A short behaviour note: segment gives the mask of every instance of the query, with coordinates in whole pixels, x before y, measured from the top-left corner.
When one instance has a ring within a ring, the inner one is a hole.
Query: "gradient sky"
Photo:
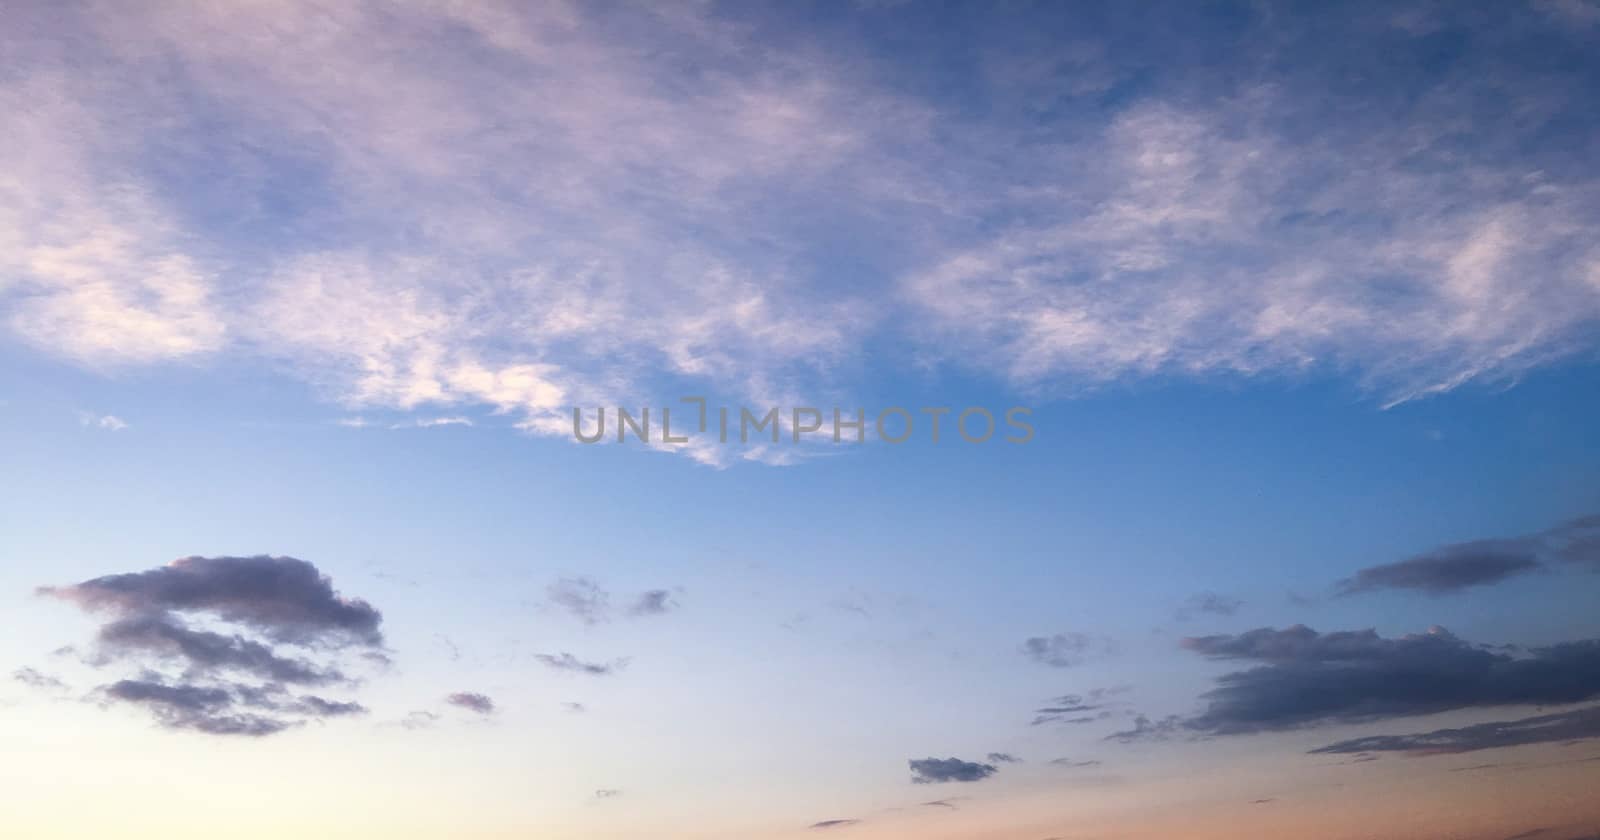
[[[984,838],[1574,839],[1600,829],[1600,107],[1600,6],[1591,0],[1490,3],[313,3],[0,3],[0,645],[0,834],[31,838]],[[920,414],[909,442],[716,443],[574,443],[572,409],[674,407],[674,430],[695,411],[681,396],[737,408],[1029,407],[1030,442],[933,440]]]

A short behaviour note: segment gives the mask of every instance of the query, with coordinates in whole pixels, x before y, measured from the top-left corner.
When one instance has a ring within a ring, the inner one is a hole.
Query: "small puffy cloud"
[[[549,604],[591,625],[611,620],[616,611],[613,607],[611,594],[591,578],[581,576],[560,579],[546,587],[546,597]],[[626,616],[641,617],[665,614],[676,608],[677,604],[672,598],[672,591],[667,589],[653,589],[642,593],[632,600],[625,609]]]
[[[1106,736],[1105,740],[1127,743],[1139,741],[1166,741],[1184,730],[1184,721],[1179,716],[1173,715],[1158,719],[1154,719],[1144,714],[1137,714],[1134,718],[1134,726],[1130,729],[1118,731]]]
[[[496,709],[494,701],[487,695],[474,692],[457,692],[449,695],[444,699],[447,704],[483,715],[492,714]]]
[[[918,784],[929,784],[955,782],[969,783],[985,780],[999,771],[994,765],[962,760],[957,758],[931,758],[909,760],[908,765],[912,772],[912,782]]]
[[[1244,603],[1239,599],[1213,592],[1202,592],[1190,597],[1177,611],[1176,616],[1179,620],[1188,620],[1202,614],[1208,614],[1222,616],[1234,616]]]
[[[620,659],[609,662],[594,662],[582,660],[567,652],[556,654],[535,654],[534,659],[552,669],[599,676],[609,675],[626,666],[628,660]]]
[[[134,674],[101,686],[96,693],[104,702],[142,707],[167,728],[223,735],[264,736],[310,721],[366,713],[360,704],[295,691],[310,688],[355,688],[357,681],[345,673],[342,658],[388,660],[382,651],[381,614],[367,602],[341,595],[316,567],[302,559],[263,556],[246,557],[186,557],[155,569],[100,577],[70,585],[41,587],[37,592],[105,617],[85,662],[97,668],[127,668]]]
[[[629,610],[630,615],[639,616],[657,615],[667,613],[677,605],[671,599],[671,593],[666,589],[649,590],[639,596]]]
[[[1035,662],[1053,667],[1073,667],[1114,652],[1115,644],[1101,636],[1074,632],[1057,634],[1047,637],[1032,637],[1025,640],[1021,647],[1022,653]]]
[[[549,585],[546,591],[548,601],[553,605],[571,614],[588,624],[594,624],[608,619],[610,610],[610,595],[594,581],[586,577],[562,578]]]
[[[13,672],[13,679],[32,688],[48,691],[63,691],[67,689],[67,685],[59,679],[30,667],[24,667]]]
[[[399,723],[401,727],[412,730],[432,728],[438,721],[441,716],[434,712],[423,710],[416,710],[408,713]]]
[[[86,428],[115,432],[127,429],[130,425],[116,415],[100,415],[89,412],[79,412],[78,417],[80,425]]]

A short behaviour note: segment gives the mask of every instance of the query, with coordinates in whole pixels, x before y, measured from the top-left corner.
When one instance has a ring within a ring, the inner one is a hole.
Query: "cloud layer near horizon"
[[[7,32],[1,101],[15,131],[1,154],[0,293],[12,336],[95,369],[244,355],[267,359],[350,407],[403,412],[451,407],[503,412],[532,433],[569,434],[568,406],[655,402],[675,382],[758,403],[850,386],[844,371],[870,341],[905,358],[976,366],[1017,388],[1064,392],[1126,377],[1343,373],[1393,401],[1509,375],[1592,346],[1600,307],[1600,255],[1588,234],[1600,212],[1600,183],[1566,156],[1593,78],[1587,63],[1519,62],[1520,50],[1581,54],[1557,17],[1483,8],[1298,20],[1249,17],[1191,54],[1163,50],[1163,40],[1219,24],[1184,6],[1107,25],[1135,27],[1163,58],[1159,74],[1141,54],[1111,54],[1086,36],[998,30],[977,46],[972,90],[939,97],[906,78],[921,61],[915,36],[901,53],[836,53],[851,31],[765,42],[758,19],[719,17],[699,4],[634,10],[646,19],[602,19],[582,4],[309,5],[295,1],[219,10],[202,5],[29,7]],[[1426,52],[1426,38],[1470,23],[1479,35],[1453,57],[1448,79],[1427,67],[1362,88],[1331,66],[1376,68]],[[1242,82],[1286,50],[1301,60],[1272,84]],[[863,10],[863,28],[915,11]],[[1484,112],[1485,102],[1519,102],[1515,120]],[[687,445],[687,455],[719,463],[730,451]]]
[[[1512,653],[1471,644],[1437,626],[1424,633],[1385,639],[1372,630],[1320,633],[1302,624],[1280,630],[1263,628],[1236,635],[1217,635],[1184,639],[1182,647],[1215,660],[1261,663],[1247,669],[1223,674],[1203,697],[1206,705],[1199,715],[1159,722],[1146,721],[1126,736],[1171,734],[1181,730],[1199,734],[1226,735],[1281,730],[1336,723],[1358,723],[1471,708],[1574,704],[1600,698],[1600,640],[1573,641]]]

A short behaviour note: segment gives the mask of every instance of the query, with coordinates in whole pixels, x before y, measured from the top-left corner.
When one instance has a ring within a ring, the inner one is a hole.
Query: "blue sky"
[[[92,795],[153,836],[207,836],[259,794],[302,804],[249,825],[261,837],[327,824],[354,836],[779,837],[838,830],[878,837],[1222,836],[1237,828],[1310,837],[1502,837],[1587,830],[1600,677],[1593,521],[1600,508],[1600,272],[1596,89],[1600,6],[1569,0],[1526,4],[821,4],[664,6],[469,4],[17,5],[0,64],[0,173],[0,601],[19,629],[0,640],[2,743],[44,771],[0,773],[16,832],[38,837],[92,837],[111,825],[66,804]],[[674,405],[686,394],[750,408],[1029,407],[1036,437],[1025,445],[915,436],[907,444],[574,444],[571,410]],[[1557,713],[1568,737],[1451,744],[1343,749],[1351,739],[1528,719]],[[212,809],[175,810],[127,778],[144,754],[164,756],[150,783],[204,786]],[[316,679],[263,679],[249,641],[329,669]],[[343,635],[351,597],[381,612],[382,641]],[[309,569],[306,591],[249,590],[256,576]],[[1093,722],[1030,724],[1041,709],[1088,705]],[[218,733],[218,721],[283,723],[261,738]],[[361,706],[357,715],[306,706],[312,689]],[[1319,711],[1281,702],[1296,692],[1345,699]],[[183,646],[216,630],[224,664]],[[1385,685],[1476,686],[1399,697]],[[318,755],[322,769],[296,779],[295,756]]]

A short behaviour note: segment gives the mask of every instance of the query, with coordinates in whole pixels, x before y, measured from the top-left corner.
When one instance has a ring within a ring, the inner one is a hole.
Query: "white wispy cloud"
[[[79,424],[84,427],[113,432],[121,431],[129,428],[129,424],[118,416],[109,414],[103,415],[92,412],[80,411],[78,415]]]
[[[1268,129],[1281,105],[1267,90],[1251,101],[1211,112],[1187,111],[1159,103],[1130,109],[1112,122],[1088,151],[1102,171],[1076,182],[1077,206],[1039,212],[985,242],[957,251],[904,283],[908,298],[935,318],[945,336],[965,345],[1024,385],[1090,384],[1132,375],[1291,372],[1318,365],[1347,368],[1395,402],[1451,388],[1474,377],[1512,375],[1571,349],[1600,314],[1600,301],[1585,277],[1598,255],[1578,221],[1600,213],[1595,185],[1555,185],[1525,168],[1476,167],[1446,174],[1408,172],[1389,151],[1399,138],[1375,138],[1365,146],[1292,143]]]
[[[1092,42],[987,56],[981,66],[995,111],[986,118],[889,83],[887,69],[801,37],[781,48],[693,3],[603,20],[584,4],[315,4],[286,0],[220,9],[200,4],[36,10],[3,37],[18,71],[0,82],[11,138],[0,150],[0,295],[6,328],[38,348],[96,368],[247,356],[268,359],[358,417],[400,411],[435,420],[486,410],[533,434],[568,436],[571,406],[662,404],[695,392],[762,405],[806,405],[849,390],[868,361],[974,365],[1021,388],[1058,394],[1125,377],[1335,373],[1356,378],[1386,401],[1414,398],[1476,379],[1501,379],[1590,346],[1600,306],[1600,252],[1586,234],[1600,211],[1597,183],[1549,173],[1515,155],[1477,156],[1456,152],[1464,105],[1483,92],[1442,84],[1414,106],[1418,119],[1383,119],[1309,135],[1302,125],[1333,107],[1292,86],[1242,86],[1202,99],[1158,92],[1060,125],[1033,118],[1034,101],[1092,101],[1143,71]],[[1526,97],[1521,123],[1496,126],[1492,145],[1508,147],[1571,104],[1552,92]],[[779,464],[801,457],[793,448],[742,450],[699,442],[673,449],[712,465],[740,457]],[[1481,82],[1542,91],[1535,78]]]

